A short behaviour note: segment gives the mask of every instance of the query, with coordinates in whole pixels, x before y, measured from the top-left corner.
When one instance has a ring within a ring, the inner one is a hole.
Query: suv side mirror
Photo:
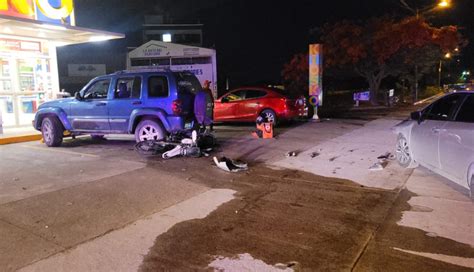
[[[418,122],[418,124],[420,124],[422,120],[422,113],[419,111],[414,111],[416,112],[412,112],[410,115],[411,120],[414,120]]]
[[[80,101],[84,100],[83,99],[83,98],[80,93],[81,92],[76,92],[75,95],[75,99],[79,100]]]

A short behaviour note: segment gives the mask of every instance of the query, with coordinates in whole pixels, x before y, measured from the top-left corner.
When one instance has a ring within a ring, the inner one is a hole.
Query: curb
[[[34,135],[30,135],[14,136],[10,137],[0,138],[0,145],[4,145],[18,143],[26,142],[37,141],[42,139],[42,135],[40,134],[32,134]]]

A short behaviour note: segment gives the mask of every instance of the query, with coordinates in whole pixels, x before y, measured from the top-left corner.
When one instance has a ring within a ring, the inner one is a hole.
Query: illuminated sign
[[[0,14],[16,17],[25,18],[47,22],[54,23],[74,25],[74,5],[73,0],[0,0]]]
[[[24,51],[37,52],[41,52],[41,43],[39,42],[30,41],[26,41],[7,39],[0,39],[0,51]]]
[[[323,69],[322,52],[322,44],[310,44],[309,49],[309,101],[311,105],[315,106],[322,106],[322,97],[323,93],[322,84]]]

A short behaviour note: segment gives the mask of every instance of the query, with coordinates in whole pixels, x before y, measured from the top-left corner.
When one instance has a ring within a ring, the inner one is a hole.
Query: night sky
[[[301,0],[284,1],[280,4],[276,1],[236,0],[208,0],[204,1],[186,0],[173,0],[151,1],[147,0],[123,1],[118,5],[116,0],[76,0],[76,25],[118,32],[128,35],[126,40],[114,42],[115,47],[138,46],[142,21],[144,13],[153,13],[157,5],[166,10],[174,17],[184,22],[200,22],[204,24],[204,46],[217,49],[218,56],[218,73],[221,81],[229,76],[232,85],[260,83],[279,83],[281,67],[295,53],[307,51],[307,44],[318,40],[318,36],[310,31],[327,23],[345,19],[354,20],[364,20],[368,18],[387,14],[399,17],[409,15],[409,11],[402,9],[398,0],[378,1],[369,0],[349,1],[333,0],[329,1]],[[473,42],[463,51],[462,65],[468,68],[474,68],[474,0],[453,0],[454,5],[450,10],[434,13],[430,20],[434,25],[453,24],[461,26],[463,34]],[[406,0],[413,7],[423,8],[436,1]]]

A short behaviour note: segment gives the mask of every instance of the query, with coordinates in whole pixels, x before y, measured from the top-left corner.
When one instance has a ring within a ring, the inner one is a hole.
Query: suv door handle
[[[132,105],[140,105],[143,103],[140,101],[134,101],[133,100]]]
[[[108,104],[104,102],[100,102],[95,104],[97,105],[95,106],[105,106]]]

